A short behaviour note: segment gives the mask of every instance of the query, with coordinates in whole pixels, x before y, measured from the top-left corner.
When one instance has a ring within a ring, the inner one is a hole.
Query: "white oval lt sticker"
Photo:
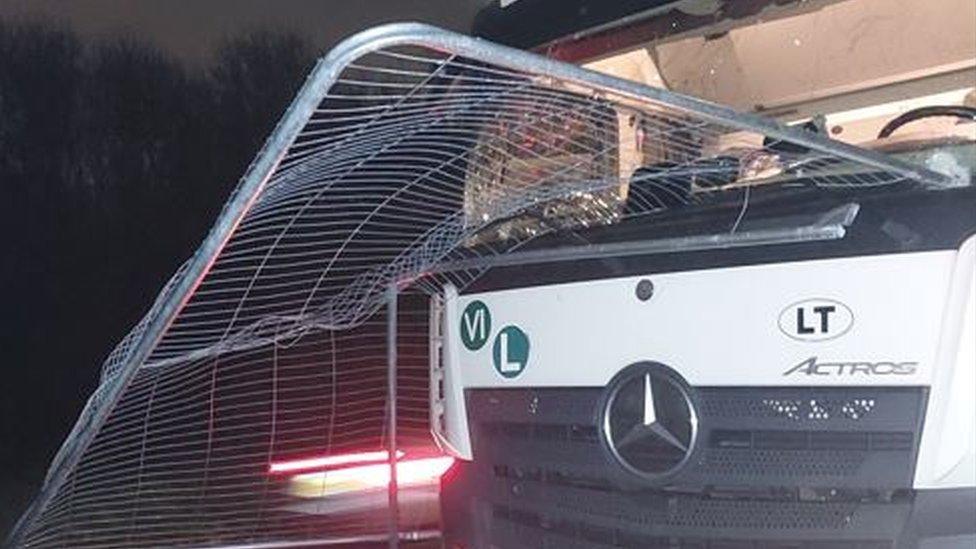
[[[778,321],[779,329],[787,336],[800,341],[821,341],[833,339],[841,336],[851,329],[854,321],[854,316],[850,308],[837,300],[821,298],[814,298],[797,302],[788,306],[780,313]]]

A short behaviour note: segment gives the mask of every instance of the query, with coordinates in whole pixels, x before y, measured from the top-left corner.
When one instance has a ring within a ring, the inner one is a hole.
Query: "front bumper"
[[[445,524],[445,547],[486,548],[565,548],[592,549],[608,547],[726,549],[870,549],[958,548],[976,547],[976,488],[909,491],[887,501],[822,501],[726,499],[697,494],[654,492],[624,494],[583,487],[557,488],[535,479],[491,479],[480,472],[478,463],[466,463],[457,470],[457,475],[444,485],[441,498]]]

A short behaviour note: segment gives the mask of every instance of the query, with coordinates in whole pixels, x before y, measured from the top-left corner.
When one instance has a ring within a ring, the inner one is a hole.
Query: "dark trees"
[[[315,57],[310,47],[298,37],[261,32],[226,42],[211,69],[189,69],[145,43],[127,37],[84,43],[69,30],[45,22],[6,24],[0,21],[0,316],[0,412],[4,418],[0,426],[0,534],[8,530],[40,482],[49,461],[96,383],[101,360],[150,305],[158,289],[204,237],[220,207],[302,82]]]

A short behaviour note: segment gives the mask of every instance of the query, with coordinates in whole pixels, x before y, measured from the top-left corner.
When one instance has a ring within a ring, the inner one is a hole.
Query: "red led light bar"
[[[344,484],[348,483],[361,489],[384,487],[390,483],[390,470],[389,465],[380,463],[341,468],[332,470],[306,474],[301,476],[306,479],[322,477],[327,484]],[[454,458],[449,456],[440,456],[400,461],[396,464],[397,476],[397,484],[401,486],[408,486],[435,482],[450,469],[454,462]]]
[[[361,463],[384,462],[388,460],[388,451],[374,451],[348,454],[324,456],[270,463],[269,473],[290,473],[294,472],[318,470],[345,465]],[[398,451],[396,455],[397,459],[403,458],[403,452]]]

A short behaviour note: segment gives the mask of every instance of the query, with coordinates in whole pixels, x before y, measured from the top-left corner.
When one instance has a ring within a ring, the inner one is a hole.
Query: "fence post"
[[[389,287],[387,293],[387,350],[388,384],[387,388],[388,422],[387,430],[388,438],[388,458],[390,470],[390,481],[388,485],[389,525],[389,549],[397,549],[399,545],[398,504],[398,491],[396,466],[397,460],[397,343],[397,305],[398,291],[395,281]]]

